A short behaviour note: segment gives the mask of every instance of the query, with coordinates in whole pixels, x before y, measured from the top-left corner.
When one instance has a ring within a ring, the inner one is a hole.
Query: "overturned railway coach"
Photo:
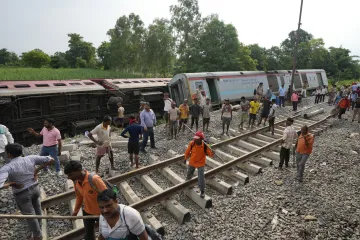
[[[115,98],[122,99],[127,115],[137,113],[139,106],[141,100],[149,101],[156,112],[162,114],[163,102],[162,95],[167,89],[167,84],[170,79],[93,79],[89,80],[60,80],[38,81],[0,81],[0,123],[6,125],[10,130],[14,137],[15,141],[27,146],[40,140],[35,138],[27,132],[27,128],[31,127],[40,132],[43,125],[43,119],[47,117],[51,117],[55,119],[55,124],[63,134],[67,134],[71,136],[78,134],[90,129],[101,121],[104,115],[108,114],[114,117],[117,115],[117,108],[116,104],[109,104],[109,98]]]
[[[291,70],[279,70],[277,71],[254,71],[232,72],[216,72],[190,73],[178,74],[173,77],[169,84],[169,88],[172,98],[177,102],[181,102],[185,99],[191,99],[200,85],[202,85],[206,93],[206,96],[210,97],[211,101],[213,105],[218,105],[225,99],[230,99],[231,102],[237,102],[243,96],[249,99],[253,97],[254,89],[258,86],[261,81],[264,85],[264,92],[271,84],[271,90],[276,94],[279,90],[279,89],[283,83],[286,89],[289,88],[291,80]],[[296,71],[293,90],[300,91],[305,83],[307,83],[307,90],[313,90],[320,86],[327,86],[328,82],[326,74],[324,70],[312,69]]]

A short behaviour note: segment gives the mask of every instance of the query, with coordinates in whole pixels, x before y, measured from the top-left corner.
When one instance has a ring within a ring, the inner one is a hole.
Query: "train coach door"
[[[217,79],[213,78],[206,78],[206,83],[207,81],[208,87],[210,92],[211,102],[215,103],[219,102],[219,97],[217,87]]]
[[[171,86],[171,94],[173,98],[173,99],[178,105],[182,103],[183,99],[183,95],[180,89],[178,88],[180,88],[180,84],[178,83],[176,84]]]

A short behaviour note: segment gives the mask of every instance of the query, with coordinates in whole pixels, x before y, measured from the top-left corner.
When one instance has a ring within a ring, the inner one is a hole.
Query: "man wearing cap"
[[[258,102],[260,102],[260,101],[263,96],[263,91],[264,93],[263,87],[263,83],[261,82],[260,81],[259,85],[256,90],[256,97]]]
[[[125,138],[129,138],[128,143],[128,150],[131,166],[133,166],[133,155],[135,155],[135,162],[136,168],[139,168],[139,137],[142,133],[142,129],[141,126],[136,123],[136,120],[134,116],[130,116],[129,121],[129,125],[122,131],[121,136]],[[129,137],[125,135],[128,131],[129,133]]]
[[[200,197],[203,198],[205,197],[205,179],[204,174],[205,168],[206,156],[214,157],[214,153],[213,152],[203,141],[205,137],[203,133],[201,132],[197,132],[194,137],[193,139],[194,140],[189,143],[187,148],[185,152],[185,158],[184,162],[186,165],[186,160],[190,157],[189,163],[186,180],[190,180],[193,176],[195,169],[197,169],[198,173],[198,184],[201,192],[200,193]]]
[[[145,148],[147,144],[148,138],[150,135],[151,148],[156,149],[155,144],[154,134],[154,130],[153,129],[156,124],[156,116],[152,110],[150,108],[150,104],[151,103],[147,102],[145,104],[145,109],[140,113],[141,125],[142,126],[144,131],[143,134],[143,140],[140,152],[146,153]]]
[[[171,135],[171,138],[172,140],[175,133],[175,139],[177,139],[177,122],[181,113],[179,109],[176,106],[176,102],[172,101],[171,106],[171,107],[168,112],[169,114],[170,123],[169,124],[170,126],[169,131]]]
[[[185,131],[185,127],[184,124],[187,124],[188,119],[189,115],[189,111],[188,100],[186,99],[184,99],[184,103],[179,106],[179,109],[181,113],[180,115],[179,126],[178,132],[180,133],[181,127],[183,128],[183,132]]]
[[[207,97],[206,99],[206,103],[202,108],[203,124],[203,132],[205,131],[205,127],[206,125],[206,130],[208,133],[208,128],[210,120],[210,111],[212,111],[212,108],[210,102],[210,98]]]
[[[227,129],[226,134],[229,135],[228,133],[230,124],[232,119],[232,106],[229,101],[229,99],[225,99],[225,102],[222,108],[222,116],[221,114],[222,126],[223,130],[222,135],[224,135],[225,129],[225,125],[227,125]]]
[[[171,104],[173,100],[170,97],[169,99],[169,95],[168,93],[164,93],[164,114],[165,122],[166,122],[165,126],[167,126],[169,121],[169,116],[168,112],[171,107]]]

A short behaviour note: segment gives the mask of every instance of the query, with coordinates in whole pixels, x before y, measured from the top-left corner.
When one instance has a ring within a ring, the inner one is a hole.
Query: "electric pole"
[[[291,79],[291,83],[289,87],[289,96],[291,100],[291,95],[293,91],[294,81],[296,69],[297,59],[297,54],[299,41],[300,35],[301,22],[302,12],[303,4],[303,0],[301,0],[301,4],[299,18],[297,33],[296,38],[295,48],[293,54],[293,66]]]

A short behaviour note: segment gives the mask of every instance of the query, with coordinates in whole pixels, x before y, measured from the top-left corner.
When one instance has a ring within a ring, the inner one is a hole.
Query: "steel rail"
[[[196,185],[198,180],[197,177],[193,177],[192,179],[176,185],[172,187],[168,188],[161,192],[145,198],[138,202],[131,204],[130,206],[140,211],[171,197],[177,193]],[[236,164],[245,161],[250,158],[254,157],[271,148],[281,143],[281,138],[260,148],[235,159],[224,164],[218,167],[205,172],[205,178],[209,178],[229,169]],[[57,239],[81,239],[85,232],[85,228],[79,228],[66,233],[56,238]],[[331,114],[323,119],[314,123],[308,127],[310,129],[324,122],[329,118],[333,116]]]
[[[124,181],[130,178],[135,177],[139,175],[143,175],[147,173],[155,170],[159,168],[163,168],[169,165],[173,164],[182,160],[184,160],[184,154],[171,158],[165,161],[163,161],[153,164],[128,172],[106,179],[112,184],[116,184],[120,182]],[[41,205],[42,209],[48,208],[55,205],[68,201],[75,198],[75,194],[74,190],[69,191],[55,195],[47,197],[47,198],[41,201]],[[238,136],[233,137],[217,143],[212,144],[212,147],[218,147],[231,142],[242,139],[261,132],[266,131],[269,127],[263,127],[258,129],[257,129],[247,133],[242,134]],[[276,122],[275,125],[279,125],[286,122],[287,119]],[[291,118],[296,118],[301,117],[301,114],[296,114]],[[311,108],[307,108],[307,110]]]

